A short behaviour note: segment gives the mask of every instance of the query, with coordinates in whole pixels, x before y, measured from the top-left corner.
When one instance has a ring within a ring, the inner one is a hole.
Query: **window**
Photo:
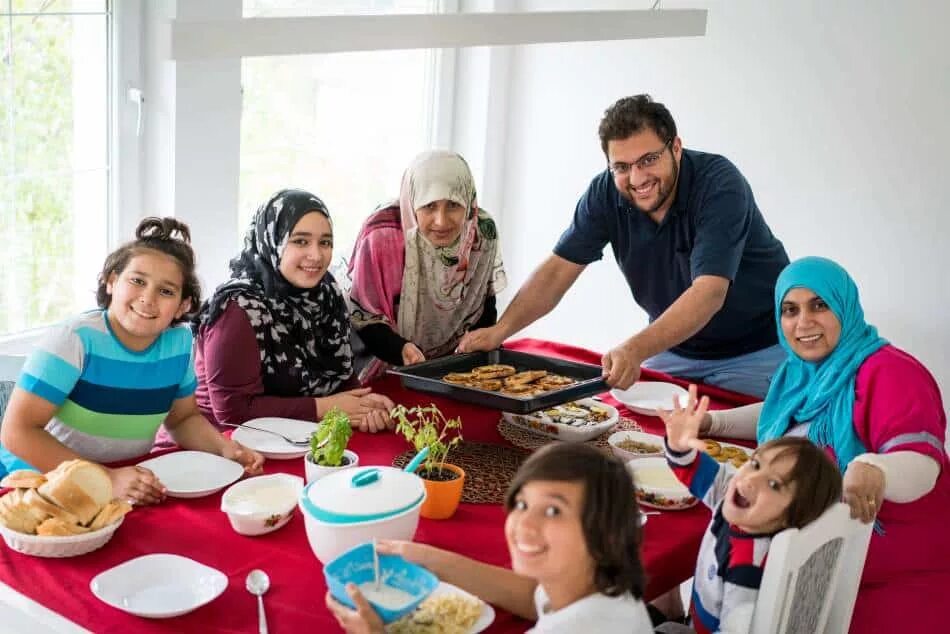
[[[111,6],[106,0],[0,0],[0,244],[4,255],[0,273],[0,335],[53,323],[79,310],[93,307],[96,276],[107,249],[109,208],[110,154],[110,60]]]
[[[430,50],[407,50],[279,57],[245,58],[242,63],[243,107],[241,127],[240,191],[241,228],[245,227],[258,206],[278,189],[296,186],[314,193],[326,202],[334,221],[336,259],[348,256],[362,221],[380,204],[397,196],[402,173],[412,156],[432,146],[436,71],[441,52]],[[370,13],[422,13],[437,10],[436,3],[422,0],[303,2],[244,0],[244,17]]]

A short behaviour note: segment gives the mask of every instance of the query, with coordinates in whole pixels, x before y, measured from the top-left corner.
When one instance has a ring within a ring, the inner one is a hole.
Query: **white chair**
[[[851,519],[848,504],[836,503],[812,523],[801,529],[786,529],[774,537],[769,550],[754,614],[751,631],[756,634],[844,634],[848,631],[873,525]]]

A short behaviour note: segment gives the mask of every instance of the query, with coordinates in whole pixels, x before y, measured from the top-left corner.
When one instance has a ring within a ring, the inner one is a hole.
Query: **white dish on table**
[[[646,416],[656,416],[656,409],[671,410],[674,396],[678,398],[681,407],[687,403],[688,394],[687,390],[676,384],[652,381],[640,381],[624,391],[616,388],[611,390],[610,394],[633,411]]]
[[[272,532],[284,526],[292,517],[296,509],[298,499],[305,483],[301,477],[283,473],[278,473],[253,477],[237,482],[226,490],[221,499],[221,510],[226,513],[233,529],[240,534],[251,536],[260,535]]]
[[[196,451],[177,451],[141,462],[137,465],[151,470],[167,489],[167,496],[181,498],[194,498],[212,494],[220,490],[239,479],[244,474],[244,467],[239,463],[211,453]]]
[[[619,418],[617,409],[609,405],[593,399],[582,399],[527,414],[502,413],[504,419],[509,423],[535,433],[569,442],[582,442],[598,437],[616,424]],[[603,421],[580,424],[571,424],[570,420],[583,421],[582,413],[585,409],[606,416]],[[571,416],[571,412],[577,412],[577,417]]]
[[[268,459],[292,459],[304,456],[310,450],[309,446],[292,444],[273,433],[253,429],[246,426],[241,426],[236,428],[232,434],[232,439],[251,449],[259,452],[264,457]],[[316,432],[319,427],[319,423],[286,418],[270,417],[247,420],[246,425],[272,431],[293,439],[300,438],[307,438]]]
[[[95,550],[103,546],[109,541],[125,518],[119,520],[97,530],[82,534],[63,536],[44,536],[21,533],[0,524],[0,533],[7,544],[11,549],[24,554],[41,557],[56,558],[63,558],[81,555]]]
[[[668,465],[665,458],[651,458],[628,461],[626,467],[633,477],[638,503],[642,506],[664,510],[676,510],[689,508],[697,504],[698,500],[690,493],[688,488],[678,480]]]
[[[644,432],[628,430],[616,432],[610,435],[607,440],[614,454],[626,462],[626,461],[651,457],[662,457],[665,455],[664,450],[664,440],[661,436]],[[642,453],[621,447],[621,443],[628,440],[646,445],[651,445],[656,447],[656,451]]]
[[[452,584],[442,581],[439,584],[432,592],[426,600],[448,595],[455,594],[480,602],[481,612],[478,619],[474,624],[467,632],[467,634],[476,634],[485,630],[492,624],[496,616],[496,613],[491,605],[481,600],[474,595]],[[406,618],[412,618],[410,613]]]
[[[172,554],[151,554],[132,559],[102,572],[91,580],[90,589],[97,598],[114,607],[138,616],[150,618],[166,618],[182,615],[208,603],[222,594],[228,585],[228,579],[222,572],[186,557]]]

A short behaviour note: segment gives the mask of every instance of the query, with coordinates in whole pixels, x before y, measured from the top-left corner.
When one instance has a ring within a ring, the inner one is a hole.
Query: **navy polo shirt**
[[[659,225],[625,199],[617,189],[608,170],[596,176],[578,202],[572,223],[555,246],[555,255],[584,266],[602,258],[604,246],[609,243],[637,303],[647,312],[652,323],[701,275],[716,275],[731,280],[723,308],[695,335],[670,350],[693,359],[720,359],[756,351],[778,343],[772,298],[777,277],[789,260],[781,242],[773,235],[757,207],[750,186],[736,167],[723,156],[683,149],[674,202]]]

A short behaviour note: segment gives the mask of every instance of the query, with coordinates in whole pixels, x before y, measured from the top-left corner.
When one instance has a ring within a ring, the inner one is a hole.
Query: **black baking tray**
[[[524,414],[601,393],[607,389],[600,366],[570,361],[504,349],[485,352],[456,354],[412,365],[389,369],[389,373],[399,376],[405,388],[437,394],[460,401],[513,413]],[[527,398],[519,398],[498,393],[444,382],[441,377],[452,372],[469,372],[475,367],[490,364],[502,364],[514,366],[517,371],[530,370],[544,370],[576,379],[576,383]]]

